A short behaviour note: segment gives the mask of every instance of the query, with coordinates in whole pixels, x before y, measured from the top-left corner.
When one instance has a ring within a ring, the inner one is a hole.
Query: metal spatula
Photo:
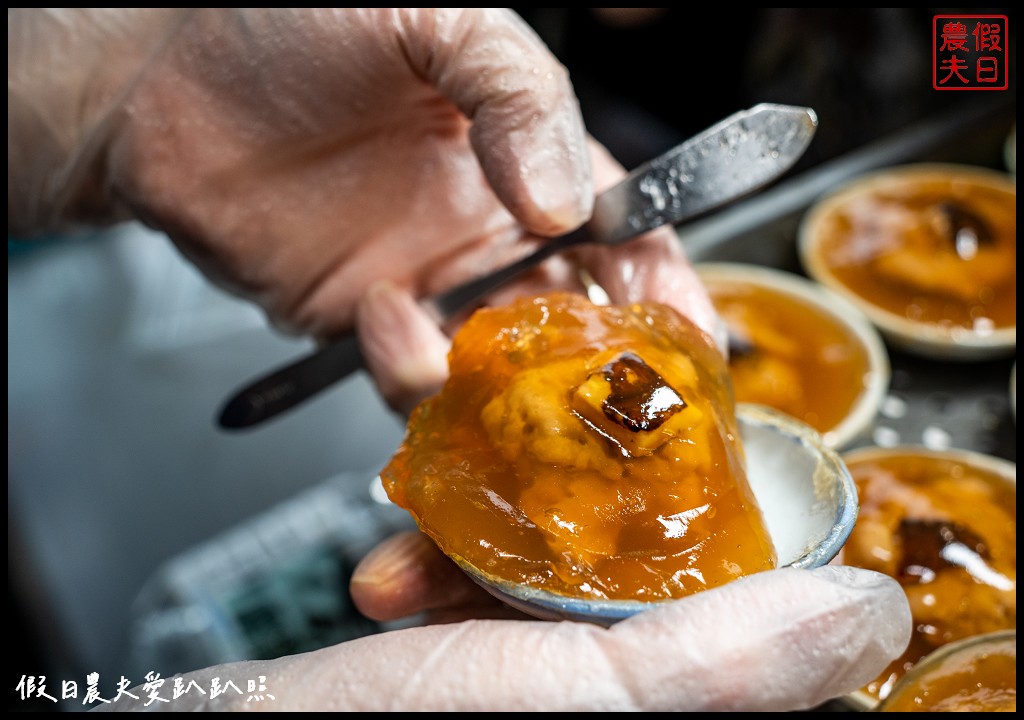
[[[770,104],[761,104],[733,115],[669,151],[632,171],[622,182],[596,197],[592,218],[575,231],[554,239],[522,260],[424,301],[424,305],[441,321],[450,317],[552,255],[582,243],[618,244],[666,224],[675,225],[718,208],[767,185],[793,166],[809,145],[817,126],[816,114],[809,108]],[[227,430],[254,426],[292,408],[362,367],[363,359],[354,333],[350,333],[246,386],[231,397],[219,415],[219,425]]]

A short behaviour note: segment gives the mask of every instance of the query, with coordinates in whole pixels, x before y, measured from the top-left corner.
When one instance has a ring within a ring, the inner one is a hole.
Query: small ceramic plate
[[[1016,323],[1016,189],[1014,176],[980,167],[944,164],[916,164],[889,168],[858,178],[815,203],[802,220],[798,232],[798,249],[806,274],[853,302],[895,347],[923,356],[944,360],[978,360],[1009,356],[1015,352]]]
[[[834,558],[851,533],[857,514],[857,497],[851,477],[843,462],[812,428],[770,408],[740,403],[737,410],[742,442],[745,449],[748,479],[756,497],[776,549],[780,566],[811,568],[824,566]],[[597,601],[572,598],[494,578],[469,565],[459,563],[463,570],[480,585],[507,604],[535,617],[552,620],[575,620],[607,625],[658,605],[635,601]]]
[[[826,287],[793,273],[757,265],[737,263],[703,263],[695,266],[730,333],[742,347],[730,347],[730,366],[737,401],[768,405],[816,428],[830,447],[842,449],[867,436],[890,384],[890,362],[881,335],[857,307]]]
[[[908,670],[936,650],[937,637],[957,638],[1008,629],[1007,620],[1015,616],[1016,538],[1016,465],[1008,460],[968,450],[935,450],[910,445],[889,448],[863,447],[841,455],[858,489],[859,521],[839,556],[840,562],[889,574],[901,581],[910,603],[915,628],[907,650],[865,687],[843,698],[855,710],[872,710],[906,675]]]
[[[942,646],[917,663],[894,687],[891,693],[875,709],[880,712],[1016,712],[1016,629],[973,636]]]

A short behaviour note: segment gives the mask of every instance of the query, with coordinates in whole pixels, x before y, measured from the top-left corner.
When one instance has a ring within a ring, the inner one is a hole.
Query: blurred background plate
[[[893,689],[889,696],[875,708],[881,712],[1016,712],[1016,630],[1007,630],[963,639],[938,649],[920,661]]]
[[[887,352],[878,332],[855,306],[820,285],[791,272],[745,263],[698,263],[696,268],[729,332],[729,365],[738,402],[761,403],[785,412],[819,431],[829,447],[842,448],[866,437],[889,387],[890,367]]]
[[[798,249],[804,270],[813,278],[856,305],[893,344],[907,351],[942,360],[974,360],[1006,357],[1015,354],[1016,318],[1016,190],[1013,175],[983,167],[964,164],[915,163],[890,166],[852,179],[815,202],[802,219],[798,233]]]
[[[389,511],[370,497],[376,473],[399,444],[405,425],[379,399],[365,376],[354,376],[292,416],[248,436],[224,436],[213,425],[217,405],[237,382],[310,348],[310,343],[278,335],[253,308],[212,287],[158,234],[131,224],[29,244],[8,239],[9,592],[18,662],[10,688],[24,675],[46,675],[52,684],[98,672],[106,696],[122,673],[135,676],[135,660],[157,654],[153,620],[178,605],[183,621],[196,620],[187,597],[159,591],[172,568],[192,567],[193,593],[253,599],[250,628],[294,631],[296,646],[379,629],[351,611],[343,596],[351,561],[365,545],[351,536],[311,533],[269,543],[279,528],[294,528],[326,494],[344,499],[337,523]],[[589,129],[628,169],[741,108],[766,101],[812,106],[821,120],[815,142],[787,180],[732,208],[680,229],[681,242],[693,260],[755,263],[803,274],[795,250],[796,226],[814,200],[852,177],[880,167],[907,162],[962,162],[1005,170],[1004,142],[1015,122],[1014,84],[1008,92],[937,93],[930,87],[932,8],[756,8],[730,19],[727,47],[719,33],[694,30],[722,22],[718,9],[517,8],[569,68]],[[1014,460],[1017,436],[1006,385],[1013,358],[979,361],[968,371],[889,348],[892,383],[864,443],[920,442],[936,449],[956,445]],[[268,597],[287,605],[300,586],[310,593],[308,623],[263,614]],[[234,656],[212,641],[186,659],[190,664]],[[10,710],[54,709],[49,701],[20,700],[15,693]],[[698,59],[673,89],[663,79],[689,58]],[[374,520],[367,532],[389,532],[388,522]],[[318,613],[333,606],[341,613],[325,621]],[[332,584],[337,597],[325,599],[322,590]],[[81,699],[60,709],[83,710]],[[323,634],[309,633],[319,616]],[[275,645],[253,643],[252,654]],[[1014,19],[1013,7],[995,11]]]
[[[843,563],[885,573],[901,583],[910,603],[914,628],[909,647],[870,683],[847,699],[855,708],[866,709],[885,699],[901,679],[929,654],[948,643],[981,634],[1016,628],[1016,465],[1004,459],[965,450],[934,451],[917,445],[888,448],[864,447],[841,455],[856,484],[860,506],[857,524],[840,556]]]

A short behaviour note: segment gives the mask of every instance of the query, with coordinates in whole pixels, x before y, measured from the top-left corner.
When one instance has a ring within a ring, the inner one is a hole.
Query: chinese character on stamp
[[[1008,86],[1008,18],[1003,15],[936,15],[933,19],[933,89],[938,90],[1006,90]]]

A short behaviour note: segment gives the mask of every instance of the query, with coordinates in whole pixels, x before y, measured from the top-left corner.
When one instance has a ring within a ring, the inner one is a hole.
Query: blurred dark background
[[[331,641],[378,629],[353,616],[345,595],[345,573],[364,546],[393,526],[372,516],[374,476],[401,439],[402,423],[382,405],[364,377],[349,379],[301,411],[247,437],[225,436],[211,422],[221,399],[242,381],[307,349],[307,343],[277,336],[253,309],[211,287],[157,235],[131,224],[103,233],[55,239],[30,250],[9,244],[9,391],[8,572],[16,664],[9,692],[9,710],[80,710],[86,673],[99,672],[105,696],[121,673],[140,683],[142,671],[190,669],[189,662],[236,657],[263,648],[305,649],[301,645],[257,642],[278,629],[273,611],[314,588],[328,599],[303,628],[331,628],[320,637]],[[671,9],[516,8],[569,69],[590,132],[630,169],[737,111],[765,101],[811,106],[819,116],[819,133],[793,174],[814,168],[930,118],[955,116],[994,102],[1015,114],[1015,25],[1009,8],[741,8],[724,6],[694,11]],[[1010,90],[1003,92],[938,92],[932,89],[932,17],[959,13],[1009,16]],[[157,611],[202,607],[198,595],[220,612],[245,603],[255,628],[241,645],[206,646],[173,658],[162,652],[224,629],[199,625],[187,631],[173,625],[181,616]],[[48,693],[59,693],[63,678],[79,682],[79,701],[61,704],[19,698],[16,686],[21,675],[48,676]],[[329,529],[309,542],[338,551],[334,566],[300,542],[309,505],[339,509],[318,518]],[[266,546],[296,548],[286,563],[294,583],[281,582]],[[231,574],[249,562],[247,576]],[[284,531],[288,541],[265,540]],[[304,493],[325,491],[307,503]],[[204,561],[204,572],[185,573]]]
[[[569,69],[589,129],[629,170],[733,113],[761,102],[812,106],[819,116],[819,130],[796,171],[843,154],[924,118],[978,102],[979,92],[941,92],[933,90],[931,28],[935,14],[1004,15],[1008,16],[1010,65],[1015,69],[1014,19],[1010,8],[747,8],[719,6],[697,10],[666,8],[515,8]],[[1009,94],[1015,87],[1015,73],[1011,69]]]

